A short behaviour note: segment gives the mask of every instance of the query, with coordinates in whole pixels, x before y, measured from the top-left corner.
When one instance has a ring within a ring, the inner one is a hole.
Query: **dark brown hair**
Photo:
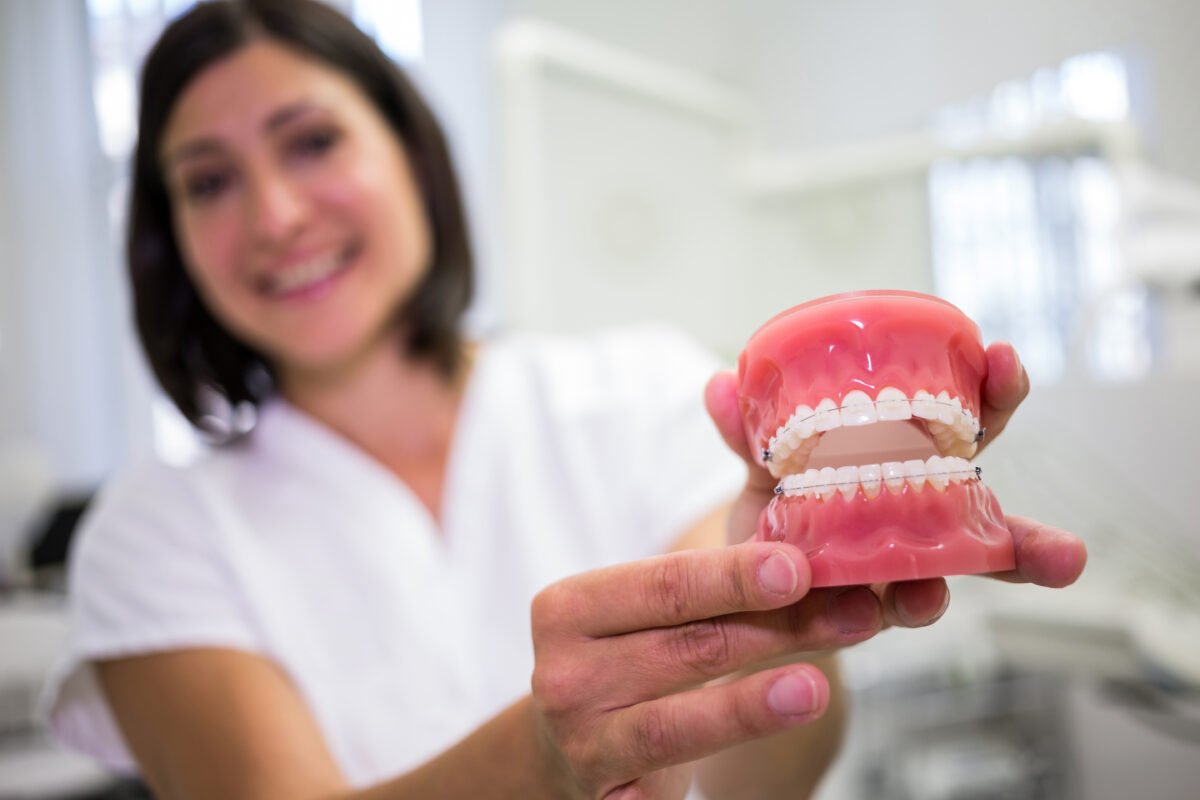
[[[432,264],[410,299],[397,312],[407,338],[403,343],[410,356],[433,361],[448,379],[459,371],[462,349],[460,322],[473,294],[473,266],[465,216],[448,147],[440,127],[427,105],[400,69],[346,17],[318,0],[216,0],[199,4],[167,27],[146,59],[142,69],[138,143],[134,155],[127,252],[139,338],[157,380],[185,417],[201,431],[220,438],[233,438],[227,414],[214,413],[214,405],[227,411],[261,403],[276,390],[271,365],[262,355],[223,328],[202,301],[183,264],[172,223],[171,204],[160,165],[159,149],[164,127],[181,93],[203,69],[255,40],[273,39],[316,59],[349,76],[386,118],[406,150],[432,230]]]

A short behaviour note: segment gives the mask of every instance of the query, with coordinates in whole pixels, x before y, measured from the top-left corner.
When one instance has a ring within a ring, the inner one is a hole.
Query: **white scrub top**
[[[248,442],[215,450],[185,469],[150,464],[130,471],[105,489],[84,522],[70,561],[69,594],[74,633],[44,696],[44,709],[56,738],[123,771],[134,766],[88,664],[92,660],[196,646],[224,646],[261,654],[280,664],[309,705],[345,777],[356,786],[366,786],[414,767],[452,745],[528,690],[532,664],[528,607],[536,591],[568,575],[665,551],[691,524],[734,495],[744,477],[744,465],[725,447],[703,407],[702,388],[717,364],[682,335],[662,327],[639,327],[576,340],[521,337],[484,344],[464,397],[447,469],[441,529],[402,481],[338,435],[279,399],[266,405]]]

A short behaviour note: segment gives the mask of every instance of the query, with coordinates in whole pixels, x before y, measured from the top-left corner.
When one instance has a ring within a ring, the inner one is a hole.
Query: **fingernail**
[[[791,559],[782,551],[776,549],[760,566],[758,572],[758,580],[764,590],[771,593],[785,596],[791,594],[796,588],[798,581],[797,571]]]
[[[926,617],[921,617],[913,611],[903,599],[903,593],[897,591],[894,597],[894,603],[897,615],[903,625],[907,627],[923,627],[932,624],[942,617],[948,608],[950,598],[948,589],[943,594],[940,606],[933,614]]]
[[[781,716],[794,716],[812,713],[818,706],[818,694],[816,684],[810,675],[801,671],[786,674],[775,681],[767,694],[767,702],[772,711]]]
[[[869,589],[855,588],[841,592],[830,599],[828,610],[829,618],[837,629],[846,634],[859,633],[873,629],[878,626],[880,619],[880,610],[878,600]]]

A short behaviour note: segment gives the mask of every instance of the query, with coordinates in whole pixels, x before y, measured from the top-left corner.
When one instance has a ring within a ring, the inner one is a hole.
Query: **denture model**
[[[1012,540],[998,502],[970,462],[985,431],[980,428],[981,393],[988,365],[977,325],[952,304],[932,296],[900,291],[869,291],[831,296],[799,305],[772,318],[752,336],[738,360],[739,398],[747,439],[779,484],[758,522],[757,539],[789,541],[807,552],[815,586],[837,586],[1009,570],[1015,565]]]

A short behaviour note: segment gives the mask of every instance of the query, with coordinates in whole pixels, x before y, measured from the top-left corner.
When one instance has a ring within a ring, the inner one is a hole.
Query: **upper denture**
[[[874,425],[883,422],[920,421],[938,455],[968,458],[974,456],[979,429],[980,388],[987,364],[976,325],[955,307],[936,298],[902,291],[844,295],[804,304],[774,317],[752,337],[739,359],[740,397],[748,437],[764,455],[764,464],[776,478],[805,470],[808,456],[820,443],[809,440],[838,428]]]

